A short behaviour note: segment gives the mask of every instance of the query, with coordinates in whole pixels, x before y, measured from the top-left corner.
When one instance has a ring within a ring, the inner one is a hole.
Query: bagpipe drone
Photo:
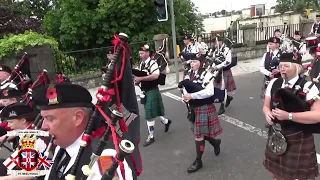
[[[167,39],[166,37],[163,41],[162,46],[160,46],[156,52],[151,56],[151,60],[153,60],[158,64],[158,68],[157,68],[153,71],[150,71],[150,69],[153,64],[150,63],[146,64],[146,69],[145,69],[141,71],[137,69],[132,69],[132,73],[134,76],[141,77],[151,75],[154,71],[158,70],[160,71],[158,82],[159,85],[165,85],[166,75],[166,74],[170,72],[169,65],[169,63],[165,56],[165,51],[167,43]]]
[[[110,134],[117,153],[111,167],[105,171],[101,177],[104,180],[112,180],[118,167],[120,167],[121,175],[125,180],[125,168],[123,163],[126,156],[130,155],[137,148],[130,140],[122,140],[117,136],[116,127],[118,123],[122,132],[128,132],[128,128],[124,119],[123,107],[121,106],[123,94],[119,90],[125,84],[121,83],[128,74],[125,74],[129,65],[131,67],[129,60],[129,47],[127,41],[127,35],[121,32],[119,35],[115,34],[112,43],[114,46],[114,56],[104,73],[103,78],[102,85],[98,90],[96,95],[97,101],[95,108],[82,137],[80,149],[79,150],[75,162],[71,168],[69,173],[66,177],[67,180],[84,179],[90,178],[90,175],[96,171],[92,167],[97,161],[108,144]],[[93,150],[90,162],[81,168],[84,176],[80,177],[76,177],[76,172],[80,163],[80,159],[84,151],[86,146],[90,145],[94,129],[95,124],[101,120],[101,116],[104,120],[102,127],[104,130],[100,139],[97,145]],[[132,77],[128,83],[133,86]],[[133,101],[131,104],[135,104]]]

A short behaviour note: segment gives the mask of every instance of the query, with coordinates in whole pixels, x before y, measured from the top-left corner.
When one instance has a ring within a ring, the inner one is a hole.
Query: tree
[[[317,9],[319,8],[319,4],[317,0],[277,0],[277,4],[275,8],[275,12],[283,13],[287,11],[293,11],[296,13],[302,13],[308,8],[313,9]]]
[[[114,33],[121,32],[127,33],[131,42],[139,42],[152,39],[153,35],[161,33],[171,34],[171,21],[160,23],[156,21],[155,9],[153,1],[137,0],[119,0],[115,1],[109,0],[61,0],[57,6],[48,12],[44,19],[44,27],[47,33],[57,39],[64,50],[69,50],[91,48],[105,46],[109,45]],[[174,0],[177,36],[183,36],[184,30],[190,30],[203,29],[202,20],[201,16],[197,14],[194,4],[189,0]]]
[[[38,20],[31,18],[23,18],[11,11],[8,4],[1,4],[0,7],[0,37],[9,33],[16,34],[22,33],[27,30],[33,30],[31,31],[41,32],[41,22]]]

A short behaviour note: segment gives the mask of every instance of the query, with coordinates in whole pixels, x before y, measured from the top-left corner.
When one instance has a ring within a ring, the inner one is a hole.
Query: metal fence
[[[300,29],[300,24],[289,24],[291,25],[286,25],[272,26],[257,28],[256,27],[255,39],[257,42],[261,41],[265,41],[269,39],[269,38],[274,36],[274,31],[277,29],[279,29],[282,34],[284,34],[289,37],[293,37],[295,31]]]
[[[113,50],[113,46],[108,46],[110,47],[105,47],[90,49],[66,52],[55,52],[55,67],[58,72],[61,72],[69,76],[74,76],[80,74],[89,74],[93,72],[97,72],[100,68],[105,66],[108,62],[107,53]],[[262,44],[267,43],[268,38],[272,37],[274,30],[279,29],[282,33],[287,26],[287,35],[291,37],[294,35],[294,31],[299,29],[299,24],[293,24],[286,26],[287,25],[265,27],[261,28],[256,28],[255,39],[258,44]],[[235,43],[235,47],[241,47],[244,41],[243,30],[233,30],[228,36],[226,31],[222,31],[213,33],[205,33],[198,37],[197,36],[198,41],[205,42],[210,48],[214,48],[214,38],[218,32],[221,36],[226,36],[230,37]],[[154,49],[154,45],[152,40],[147,41],[137,42],[130,43],[131,53],[134,62],[139,62],[139,57],[138,53],[139,49],[142,45],[147,44]],[[170,58],[173,58],[173,46],[172,39],[170,36],[168,39],[169,44],[168,45],[170,54],[169,55]],[[184,36],[180,36],[182,37],[177,37],[177,45],[179,45],[181,50],[185,47],[183,42]]]

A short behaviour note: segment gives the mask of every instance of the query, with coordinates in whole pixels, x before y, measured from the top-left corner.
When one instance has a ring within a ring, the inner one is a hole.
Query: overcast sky
[[[244,8],[248,8],[251,6],[249,5],[260,4],[266,4],[266,8],[268,8],[275,5],[276,4],[276,0],[254,0],[256,1],[248,0],[192,0],[198,8],[198,10],[202,13],[208,13],[212,12],[220,11],[223,9],[228,10],[226,11],[235,10],[240,10]]]

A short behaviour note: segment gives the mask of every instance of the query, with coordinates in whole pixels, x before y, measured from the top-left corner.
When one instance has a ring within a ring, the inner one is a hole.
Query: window
[[[264,15],[263,10],[263,8],[256,8],[256,14],[254,15],[259,16],[260,16]]]

